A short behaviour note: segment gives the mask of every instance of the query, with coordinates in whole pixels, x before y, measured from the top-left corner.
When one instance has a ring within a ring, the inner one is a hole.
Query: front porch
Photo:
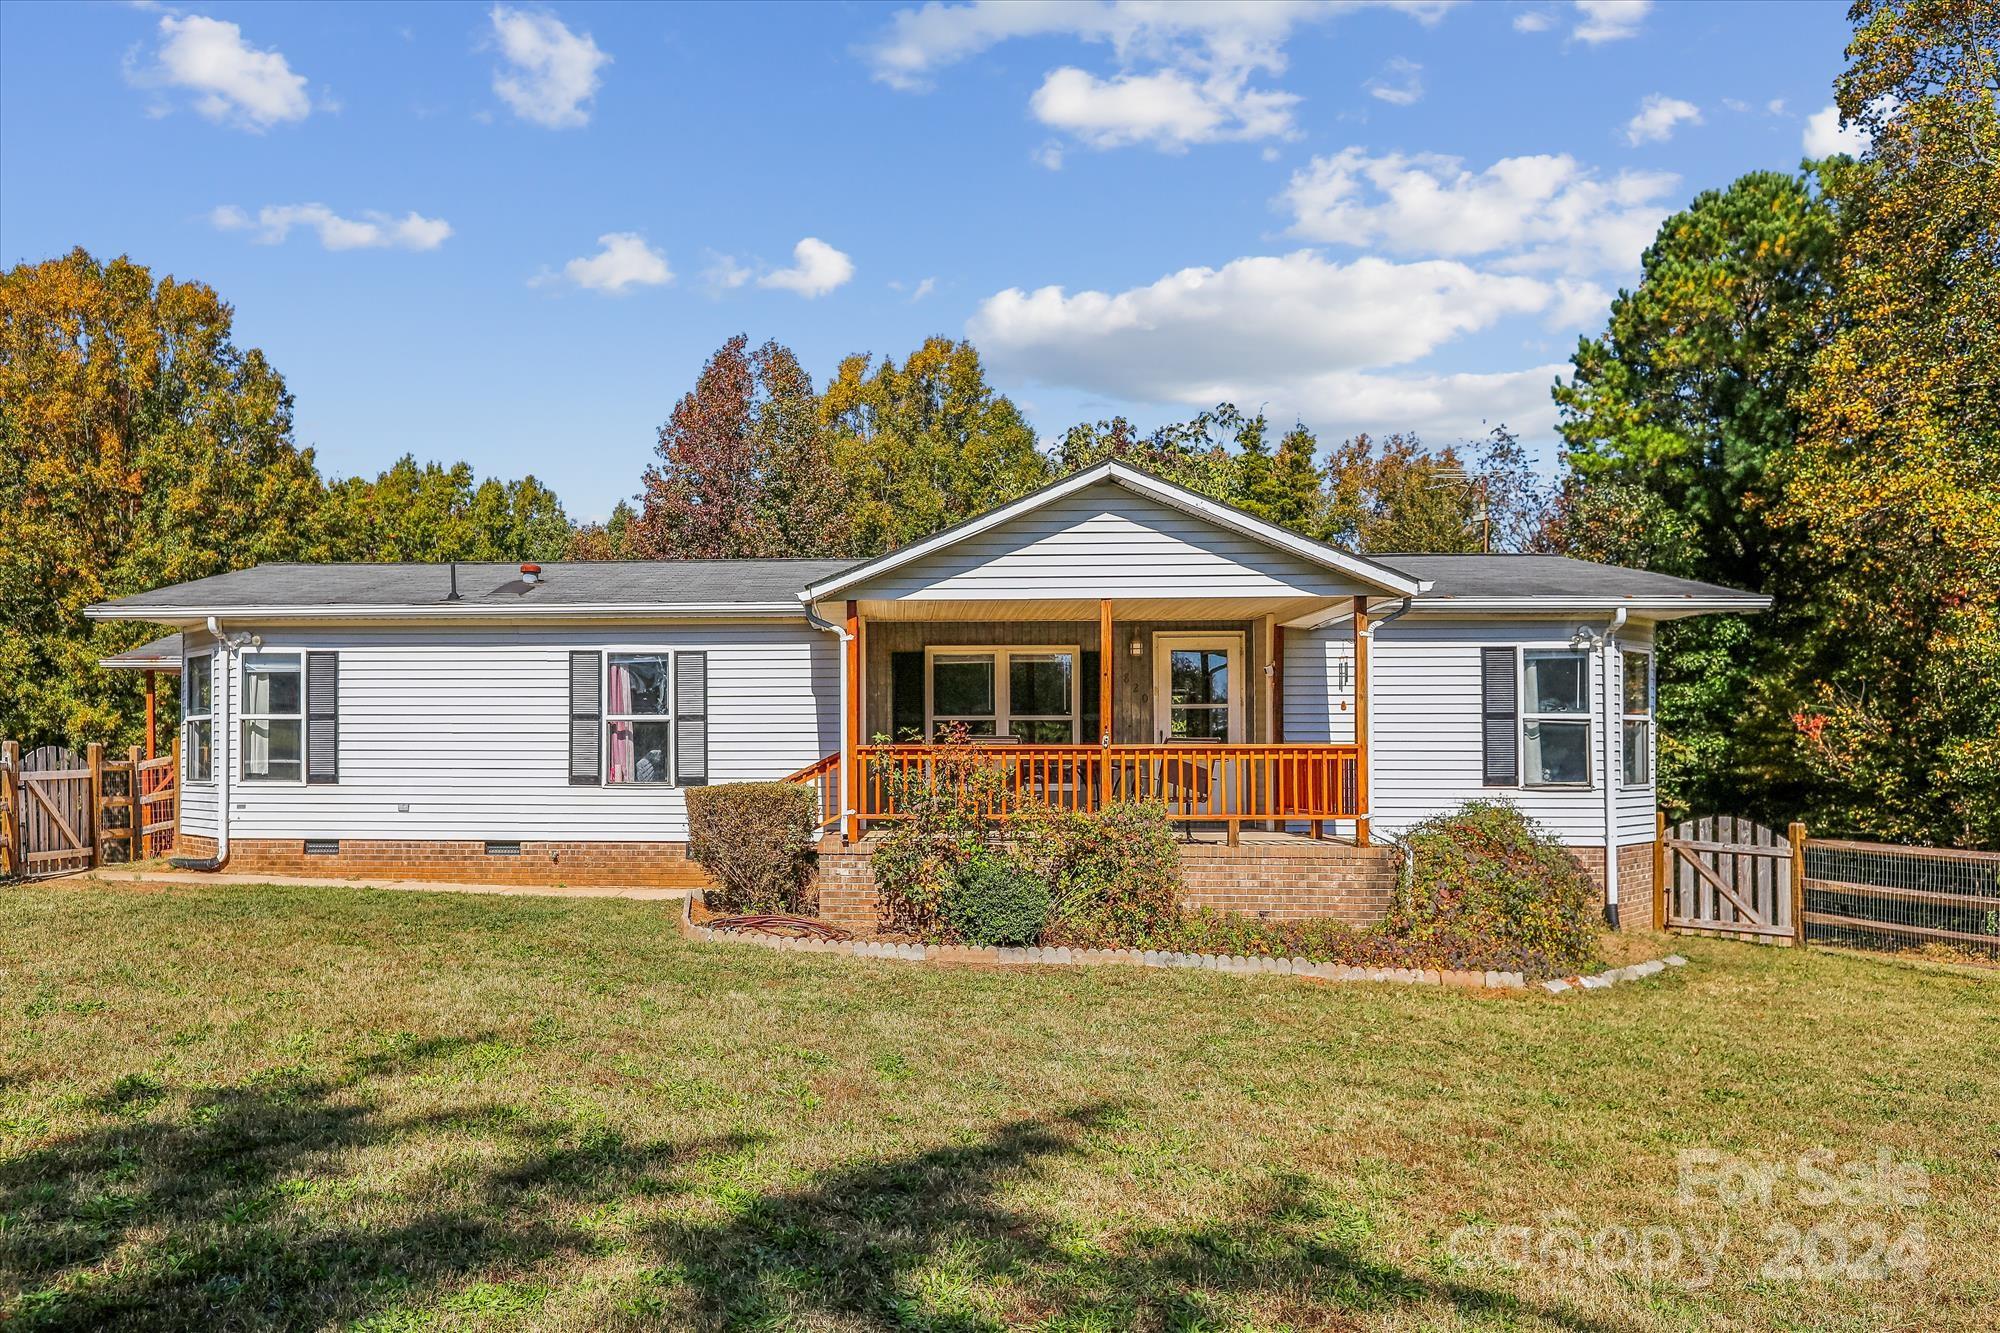
[[[898,819],[895,777],[938,761],[930,741],[946,731],[961,732],[1001,777],[988,814],[1004,821],[1028,806],[1087,811],[1120,801],[1159,802],[1191,837],[1237,846],[1250,831],[1277,841],[1339,837],[1368,845],[1366,652],[1352,651],[1337,707],[1347,716],[1353,739],[1285,739],[1285,635],[1311,623],[1344,620],[1357,650],[1370,623],[1366,596],[1275,602],[1258,598],[1209,603],[1207,618],[1156,599],[1126,606],[1101,598],[1088,622],[1052,618],[1049,605],[985,601],[972,608],[901,603],[884,609],[853,600],[845,604],[844,748],[790,777],[817,787],[821,826],[856,842],[874,822]]]

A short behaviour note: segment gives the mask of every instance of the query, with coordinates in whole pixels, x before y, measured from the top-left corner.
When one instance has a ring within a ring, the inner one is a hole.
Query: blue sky
[[[1224,397],[1333,434],[1413,428],[1442,443],[1504,419],[1548,451],[1548,385],[1581,332],[1594,332],[1660,218],[1705,188],[1845,146],[1827,105],[1848,32],[1841,3],[798,5],[44,5],[0,5],[0,262],[42,259],[78,244],[212,284],[236,306],[238,341],[265,349],[297,396],[297,433],[333,475],[377,470],[400,454],[471,461],[484,475],[538,474],[584,519],[636,490],[658,425],[719,342],[738,331],[788,342],[821,380],[847,352],[908,353],[925,335],[971,336],[1043,436],[1121,410],[1147,428]]]

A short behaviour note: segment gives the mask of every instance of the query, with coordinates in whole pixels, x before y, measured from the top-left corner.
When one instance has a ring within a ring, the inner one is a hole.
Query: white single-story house
[[[1359,555],[1308,539],[1117,462],[1105,462],[889,555],[856,561],[759,560],[518,565],[264,565],[94,605],[91,617],[154,622],[181,633],[183,790],[178,849],[201,862],[261,871],[612,883],[698,882],[686,858],[686,787],[791,777],[820,789],[824,866],[893,814],[881,773],[923,759],[921,740],[954,723],[992,750],[1022,797],[1085,806],[1132,796],[1161,800],[1192,829],[1203,858],[1235,867],[1205,900],[1269,911],[1369,914],[1381,898],[1379,875],[1359,899],[1341,896],[1340,875],[1411,824],[1475,798],[1506,798],[1554,832],[1603,884],[1606,904],[1649,899],[1655,812],[1654,627],[1675,617],[1765,609],[1765,596],[1644,572],[1543,555]]]

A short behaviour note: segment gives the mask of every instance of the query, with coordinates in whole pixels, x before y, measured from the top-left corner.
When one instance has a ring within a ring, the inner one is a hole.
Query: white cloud
[[[916,286],[909,298],[912,304],[921,301],[933,293],[936,287],[936,277],[924,277]]]
[[[305,76],[293,72],[283,54],[275,50],[260,50],[247,45],[238,24],[201,16],[168,13],[161,18],[157,29],[161,38],[153,66],[128,70],[128,77],[138,86],[179,88],[192,94],[194,110],[211,121],[260,132],[276,124],[304,120],[312,109]]]
[[[1279,417],[1298,416],[1328,431],[1415,429],[1447,438],[1476,435],[1498,420],[1530,434],[1544,434],[1554,426],[1548,385],[1568,368],[1559,364],[1491,374],[1394,369],[1509,316],[1544,312],[1560,294],[1537,279],[1486,274],[1448,260],[1403,265],[1372,258],[1339,265],[1309,251],[1288,256],[1240,258],[1218,269],[1192,268],[1123,293],[1007,290],[986,299],[967,323],[967,332],[997,372],[1123,401],[1201,407],[1224,401],[1265,404]]]
[[[1766,111],[1773,116],[1777,116],[1785,114],[1787,107],[1786,99],[1781,98],[1775,98],[1766,103]]]
[[[1500,254],[1503,269],[1561,268],[1576,272],[1626,271],[1634,266],[1669,210],[1662,200],[1679,182],[1671,173],[1626,171],[1606,179],[1566,154],[1503,158],[1478,173],[1467,169],[1460,158],[1434,155],[1370,154],[1360,147],[1350,147],[1296,170],[1278,201],[1294,216],[1289,232],[1307,240],[1383,249],[1395,255],[1459,257]]]
[[[1858,157],[1867,151],[1871,141],[1866,131],[1859,126],[1842,127],[1838,106],[1829,105],[1807,118],[1802,137],[1803,150],[1809,157],[1818,158],[1842,154]]]
[[[495,5],[489,13],[494,41],[510,68],[495,70],[492,90],[521,118],[549,128],[574,128],[587,124],[591,113],[587,105],[602,83],[598,72],[612,57],[599,49],[589,33],[576,34],[551,14]]]
[[[849,256],[818,238],[806,237],[794,246],[794,267],[770,271],[758,279],[758,286],[792,291],[809,299],[825,295],[849,281],[854,274],[854,266]]]
[[[1374,256],[1340,264],[1308,250],[1282,256],[1240,258],[1218,269],[1193,267],[1123,292],[1008,289],[984,300],[968,323],[968,332],[996,366],[1049,383],[1154,402],[1210,402],[1239,393],[1243,385],[1301,384],[1330,374],[1377,369],[1415,361],[1457,337],[1489,327],[1503,317],[1543,312],[1558,295],[1550,285],[1533,278],[1483,273],[1463,264],[1439,260],[1400,265]]]
[[[1703,115],[1697,106],[1684,100],[1653,93],[1643,98],[1639,111],[1625,124],[1624,131],[1626,141],[1633,146],[1648,142],[1666,142],[1681,123],[1703,124]]]
[[[1424,87],[1421,77],[1422,65],[1407,59],[1398,57],[1390,60],[1385,68],[1385,74],[1372,79],[1365,85],[1373,97],[1397,106],[1411,105],[1422,99]]]
[[[1031,161],[1049,171],[1060,171],[1064,163],[1064,146],[1060,141],[1052,139],[1043,143],[1030,154]]]
[[[1289,93],[1250,89],[1238,77],[1220,74],[1201,81],[1173,68],[1149,74],[1121,74],[1105,80],[1073,66],[1052,70],[1031,98],[1031,110],[1043,124],[1067,132],[1093,147],[1111,148],[1144,143],[1169,151],[1183,150],[1188,144],[1282,136],[1292,131],[1292,109],[1300,99]]]
[[[400,218],[376,211],[367,211],[357,218],[344,218],[322,203],[262,206],[254,217],[235,205],[222,205],[210,213],[211,224],[224,231],[255,230],[254,240],[263,244],[281,244],[295,227],[316,231],[323,247],[334,251],[370,248],[397,248],[418,251],[434,250],[454,233],[446,220],[425,217],[413,211]]]
[[[1548,30],[1554,23],[1554,17],[1546,11],[1529,10],[1516,15],[1512,22],[1513,28],[1517,31],[1527,33],[1535,33]]]
[[[674,275],[663,253],[649,245],[641,234],[633,232],[614,232],[598,237],[600,251],[594,255],[572,259],[564,265],[562,276],[581,288],[616,294],[634,286],[657,286],[671,282]],[[535,279],[537,284],[554,279],[552,274]]]
[[[753,275],[749,268],[741,264],[732,256],[710,250],[706,254],[707,261],[702,272],[702,282],[713,293],[737,289],[747,283]]]
[[[1595,44],[1636,36],[1645,17],[1652,7],[1651,0],[1575,0],[1579,18],[1572,34],[1575,40]]]
[[[1558,277],[1555,281],[1557,295],[1544,320],[1546,327],[1558,331],[1572,331],[1599,327],[1608,313],[1612,298],[1611,291],[1593,282]]]
[[[1258,76],[1281,74],[1287,65],[1284,46],[1295,27],[1360,7],[1360,0],[1309,0],[1305,3],[1159,3],[1155,0],[1096,0],[1092,3],[932,3],[895,12],[883,37],[863,52],[878,80],[907,91],[928,89],[937,71],[1013,38],[1068,37],[1110,47],[1119,69],[1104,77],[1069,64],[1048,72],[1030,104],[1039,120],[1100,148],[1145,144],[1165,148],[1232,139],[1291,136],[1297,95],[1254,83]],[[1385,0],[1425,22],[1434,22],[1446,8],[1441,0]]]

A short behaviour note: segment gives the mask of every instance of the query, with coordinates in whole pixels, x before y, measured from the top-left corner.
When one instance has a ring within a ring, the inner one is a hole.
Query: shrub
[[[1050,897],[1046,883],[1011,859],[983,847],[962,864],[954,890],[942,905],[942,922],[956,941],[976,946],[1019,946],[1038,942],[1049,913]]]
[[[717,885],[703,896],[706,903],[723,913],[769,912],[796,913],[811,910],[808,898],[815,811],[813,790],[803,785],[778,782],[755,782],[688,788],[689,857],[710,873]]]
[[[1088,945],[1126,942],[1168,926],[1177,915],[1181,881],[1179,851],[1164,807],[1154,803],[1114,803],[1094,812],[1037,810],[1018,820],[1013,831],[1020,860],[1050,890],[1050,926],[1067,941]]]
[[[1410,859],[1385,924],[1391,932],[1417,942],[1432,940],[1488,940],[1493,947],[1547,960],[1544,970],[1577,971],[1591,959],[1594,947],[1596,894],[1588,877],[1564,847],[1515,809],[1503,803],[1473,801],[1451,814],[1432,818],[1410,829],[1405,838]]]
[[[995,822],[981,812],[997,806],[1004,780],[997,766],[972,747],[960,729],[946,732],[944,741],[926,747],[923,762],[906,768],[891,768],[870,778],[881,782],[892,807],[900,814],[871,858],[885,926],[893,932],[939,939],[946,929],[942,913],[972,859],[991,850],[997,836]]]

